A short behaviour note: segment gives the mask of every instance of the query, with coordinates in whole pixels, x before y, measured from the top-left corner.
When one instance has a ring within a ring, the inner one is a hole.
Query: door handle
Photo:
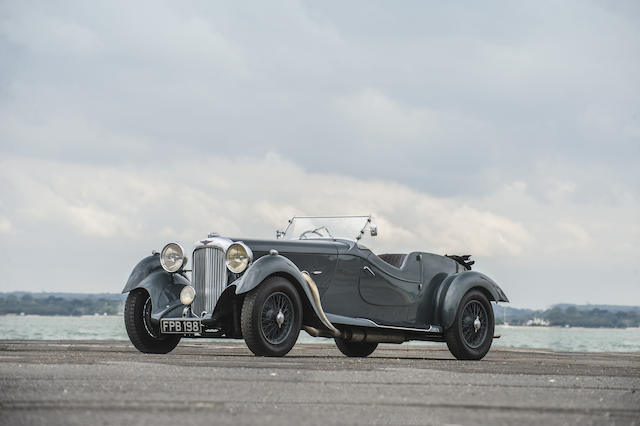
[[[364,266],[363,269],[367,271],[373,276],[377,275],[367,266]]]

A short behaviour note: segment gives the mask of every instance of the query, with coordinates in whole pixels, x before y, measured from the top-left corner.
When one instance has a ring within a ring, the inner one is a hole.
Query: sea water
[[[494,346],[518,348],[538,348],[556,351],[583,352],[640,352],[640,328],[615,329],[607,328],[575,328],[496,326],[496,331],[501,337],[493,341]],[[0,316],[0,339],[57,340],[128,340],[122,316],[83,316],[79,317],[63,316],[43,316],[28,315],[24,316]],[[331,339],[313,338],[302,331],[298,342],[308,343],[331,342]],[[433,344],[428,342],[418,342],[414,341],[407,344]]]

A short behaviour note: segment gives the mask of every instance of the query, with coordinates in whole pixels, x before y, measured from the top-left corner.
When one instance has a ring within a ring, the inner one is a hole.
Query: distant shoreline
[[[601,330],[605,329],[614,330],[631,330],[640,329],[640,327],[584,327],[574,326],[568,327],[552,325],[546,326],[516,325],[512,325],[496,324],[495,327],[505,329],[513,328],[522,329],[532,329],[530,330],[538,329],[542,330],[547,329],[578,329],[591,330],[596,329]],[[51,315],[29,314],[22,315],[16,314],[0,314],[0,318],[6,317],[15,318],[21,317],[28,318],[123,318],[124,314],[113,314],[105,315],[101,314],[97,315]]]
[[[581,327],[593,329],[604,328],[635,328],[640,327],[640,306],[606,305],[581,305],[559,304],[549,309],[543,310],[520,309],[509,306],[495,305],[494,312],[496,324],[517,327],[525,326],[544,327]],[[126,294],[105,293],[99,294],[59,293],[42,293],[14,292],[12,293],[0,293],[0,315],[34,315],[50,317],[80,316],[84,317],[97,315],[122,316],[124,310]]]
[[[21,314],[14,314],[0,314],[0,318],[5,317],[22,317],[29,318],[37,317],[50,318],[54,317],[65,318],[111,318],[115,317],[122,318],[125,314],[110,314],[106,315],[102,314],[92,315],[93,314],[79,315],[59,315],[55,314],[51,315],[31,314],[19,315]]]

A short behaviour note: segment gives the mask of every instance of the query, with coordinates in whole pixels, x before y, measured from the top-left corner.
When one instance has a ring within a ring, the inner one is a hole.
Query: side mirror
[[[378,235],[378,230],[377,225],[373,224],[371,224],[370,227],[370,234],[373,238],[374,237]]]

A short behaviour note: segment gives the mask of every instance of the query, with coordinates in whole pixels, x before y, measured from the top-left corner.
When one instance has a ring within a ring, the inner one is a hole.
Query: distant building
[[[538,317],[534,317],[533,319],[527,321],[526,324],[528,326],[549,326],[550,324],[550,322]]]

